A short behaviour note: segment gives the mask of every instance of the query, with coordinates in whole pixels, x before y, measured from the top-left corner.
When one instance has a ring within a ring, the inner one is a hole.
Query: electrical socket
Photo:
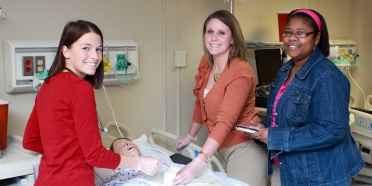
[[[45,71],[45,56],[35,56],[35,71],[36,73],[40,73]]]
[[[22,63],[23,71],[22,69],[23,75],[24,76],[33,76],[34,74],[34,60],[33,56],[23,56],[22,59]]]

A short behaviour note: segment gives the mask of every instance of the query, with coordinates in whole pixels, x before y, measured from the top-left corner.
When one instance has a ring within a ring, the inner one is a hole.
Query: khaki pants
[[[223,148],[218,149],[215,154],[221,162],[225,169],[228,177],[236,179],[244,182],[252,186],[266,186],[267,182],[267,150],[263,147],[259,146],[252,140],[245,142],[241,143],[234,146]]]
[[[271,176],[270,175],[271,186],[281,186],[280,173],[279,167],[274,163],[273,162],[272,169],[273,167],[273,172]]]

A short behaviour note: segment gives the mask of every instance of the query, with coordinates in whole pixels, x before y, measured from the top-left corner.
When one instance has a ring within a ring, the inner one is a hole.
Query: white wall
[[[354,89],[352,95],[356,95],[358,99],[357,101],[358,107],[363,108],[365,101],[363,98],[365,96],[372,95],[372,85],[371,81],[372,77],[372,73],[370,71],[372,68],[372,10],[372,1],[364,0],[354,0],[352,1],[350,21],[351,23],[350,28],[350,37],[355,39],[358,43],[358,52],[360,55],[360,63],[359,68],[351,73],[355,80],[362,89],[361,91],[353,81],[351,83]]]
[[[132,39],[138,43],[139,49],[139,69],[141,73],[141,80],[133,85],[124,88],[118,87],[107,87],[108,94],[117,118],[121,122],[131,126],[137,135],[147,132],[150,123],[155,127],[165,129],[165,119],[162,114],[164,109],[163,86],[160,82],[163,82],[162,72],[164,60],[164,56],[160,55],[164,50],[161,45],[164,38],[162,25],[163,21],[162,14],[164,1],[159,0],[147,1],[143,0],[135,1],[126,1],[114,0],[110,1],[88,0],[82,0],[76,1],[72,0],[60,1],[37,0],[29,1],[16,0],[12,1],[4,1],[0,2],[0,6],[8,15],[8,19],[0,22],[0,40],[7,38],[48,38],[59,39],[65,24],[69,21],[75,19],[84,19],[92,22],[98,25],[101,29],[105,38],[117,38]],[[11,95],[4,92],[4,81],[0,82],[0,98],[11,101],[9,113],[9,127],[8,132],[22,135],[29,115],[33,106],[36,93],[24,93]],[[96,91],[97,109],[100,115],[101,120],[105,123],[113,118],[102,90]],[[3,58],[0,58],[0,76],[3,80],[5,70]],[[0,56],[3,56],[3,43],[0,46]]]
[[[203,41],[202,28],[205,20],[207,16],[216,10],[221,9],[228,9],[229,5],[217,0],[204,1],[192,0],[181,0],[177,1],[166,1],[165,10],[166,8],[165,19],[165,33],[166,37],[165,44],[165,55],[168,62],[165,64],[164,69],[165,83],[165,98],[166,110],[165,115],[167,127],[167,131],[177,135],[186,135],[190,126],[191,122],[195,98],[193,94],[193,89],[195,81],[195,76],[197,72],[197,67],[203,53],[202,45]],[[186,67],[178,68],[174,67],[174,51],[186,51],[187,62]],[[198,139],[195,143],[202,145],[208,135],[204,126],[198,135]]]
[[[202,55],[202,26],[206,17],[217,9],[230,9],[230,5],[220,0],[114,0],[107,1],[97,0],[67,0],[61,1],[39,0],[26,1],[20,0],[5,1],[1,0],[0,6],[8,15],[8,20],[0,20],[0,39],[1,43],[6,38],[47,38],[59,39],[61,33],[65,23],[73,19],[85,19],[95,23],[102,29],[105,38],[112,39],[117,38],[132,39],[138,43],[139,49],[139,68],[141,75],[141,80],[124,88],[115,86],[107,87],[107,91],[118,121],[127,125],[139,136],[146,133],[152,126],[176,134],[186,134],[190,125],[195,98],[192,93],[197,66]],[[365,62],[370,69],[371,49],[371,1],[365,0],[326,0],[246,0],[244,4],[235,5],[234,13],[240,21],[246,39],[263,39],[269,41],[277,40],[277,28],[276,11],[290,10],[303,7],[316,9],[323,14],[327,21],[330,32],[331,38],[350,38],[356,40]],[[4,66],[3,55],[3,44],[0,44],[0,99],[10,100],[9,121],[8,133],[22,135],[29,115],[34,104],[36,93],[6,94],[4,87],[4,72],[8,68]],[[105,123],[113,119],[108,103],[102,90],[97,90],[96,95],[97,109],[100,115],[101,120]],[[183,68],[174,68],[174,52],[178,50],[187,52],[187,66]],[[370,74],[364,72],[359,78],[367,94],[372,92],[371,84],[366,79],[371,79]],[[198,137],[198,144],[202,144],[206,136],[205,128]]]
[[[220,1],[210,0],[138,0],[134,1],[112,0],[108,1],[94,0],[70,0],[60,1],[38,0],[28,1],[15,0],[11,1],[0,1],[0,6],[8,15],[8,20],[0,20],[0,42],[7,38],[27,39],[34,38],[46,38],[59,39],[65,24],[69,21],[75,19],[84,19],[99,25],[106,39],[113,39],[117,38],[132,39],[138,43],[140,80],[124,88],[116,86],[106,87],[117,120],[129,126],[137,136],[148,132],[151,127],[167,130],[175,134],[186,134],[180,129],[187,130],[191,122],[194,98],[192,92],[197,65],[202,54],[202,25],[206,16],[218,9],[229,6]],[[4,65],[3,57],[0,57],[0,99],[10,100],[8,134],[14,133],[22,136],[30,113],[34,104],[36,93],[6,94],[4,84],[4,71],[8,69]],[[96,91],[97,110],[103,123],[114,119],[102,89]],[[178,50],[185,50],[187,54],[187,67],[179,69],[174,67],[174,53]],[[3,44],[0,44],[0,56],[3,56]]]
[[[253,1],[251,0],[244,3],[235,5],[235,14],[239,21],[240,21],[245,39],[261,39],[273,42],[279,42],[278,32],[279,33],[278,27],[277,12],[280,11],[291,11],[300,8],[310,8],[316,10],[322,14],[326,21],[329,30],[329,34],[332,39],[350,39],[350,29],[351,0],[345,0],[341,1],[337,0],[329,0],[325,1],[319,0],[271,0],[259,1],[257,0]],[[335,6],[336,4],[338,8],[331,8]]]

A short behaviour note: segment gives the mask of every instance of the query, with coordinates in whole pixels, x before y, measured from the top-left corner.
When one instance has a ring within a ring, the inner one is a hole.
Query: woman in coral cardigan
[[[203,27],[204,41],[204,55],[199,64],[194,93],[197,99],[195,103],[194,112],[191,125],[187,135],[179,137],[176,142],[175,149],[179,152],[188,145],[201,128],[203,123],[206,125],[209,135],[206,141],[198,155],[194,160],[183,168],[173,180],[175,184],[183,184],[191,182],[206,164],[211,156],[215,154],[223,164],[228,176],[255,186],[266,185],[266,152],[264,148],[258,146],[246,135],[242,132],[235,129],[236,124],[249,126],[251,120],[255,121],[259,121],[258,112],[255,108],[255,86],[254,73],[247,61],[248,55],[246,49],[246,45],[238,22],[234,16],[229,12],[224,10],[213,12],[206,20]]]

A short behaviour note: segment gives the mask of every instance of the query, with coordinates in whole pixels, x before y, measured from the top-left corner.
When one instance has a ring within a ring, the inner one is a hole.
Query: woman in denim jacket
[[[283,35],[283,43],[285,51],[292,59],[283,65],[277,74],[275,79],[270,85],[270,91],[267,104],[267,117],[260,123],[251,122],[260,130],[249,136],[266,144],[269,153],[268,175],[273,174],[271,179],[272,185],[318,185],[337,186],[348,185],[351,181],[352,177],[356,176],[365,165],[351,134],[349,124],[349,113],[348,108],[350,93],[350,85],[347,78],[327,57],[329,53],[329,39],[325,19],[317,11],[306,9],[299,9],[291,12],[288,17]]]

